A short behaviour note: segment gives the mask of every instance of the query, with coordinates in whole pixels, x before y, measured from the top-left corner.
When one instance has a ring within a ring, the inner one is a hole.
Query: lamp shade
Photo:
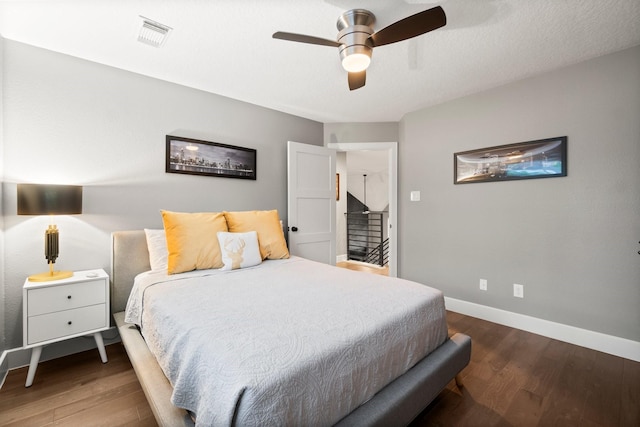
[[[30,184],[17,184],[17,211],[18,215],[59,215],[82,214],[82,186],[66,185]]]

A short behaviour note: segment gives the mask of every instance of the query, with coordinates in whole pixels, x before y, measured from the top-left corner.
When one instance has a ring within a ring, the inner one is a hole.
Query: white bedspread
[[[126,321],[140,325],[147,344],[175,389],[171,402],[196,414],[196,424],[204,426],[328,426],[337,422],[445,341],[447,334],[443,294],[439,291],[410,281],[351,271],[293,257],[287,260],[267,261],[256,267],[230,271],[208,270],[170,276],[160,273],[144,273],[138,276],[126,310]]]

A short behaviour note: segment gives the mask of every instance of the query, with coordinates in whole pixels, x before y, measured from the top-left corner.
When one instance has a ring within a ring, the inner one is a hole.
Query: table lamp
[[[49,265],[49,271],[29,276],[29,281],[39,282],[63,279],[73,275],[73,271],[54,271],[54,265],[59,253],[59,235],[57,227],[53,222],[53,215],[82,214],[82,186],[37,184],[17,184],[17,215],[51,215],[51,223],[45,232],[45,256]]]

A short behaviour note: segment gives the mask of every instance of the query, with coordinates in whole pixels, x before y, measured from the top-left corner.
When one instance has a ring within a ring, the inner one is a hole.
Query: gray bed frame
[[[172,387],[167,379],[135,326],[124,322],[124,309],[136,275],[150,269],[149,258],[144,230],[120,231],[112,233],[111,270],[111,309],[123,343],[151,408],[159,425],[165,427],[194,426],[193,421],[184,409],[175,407],[170,401]],[[386,386],[371,399],[338,422],[337,426],[407,426],[454,378],[459,388],[461,386],[458,373],[469,363],[471,351],[471,339],[467,336],[459,333],[454,335],[410,370]]]

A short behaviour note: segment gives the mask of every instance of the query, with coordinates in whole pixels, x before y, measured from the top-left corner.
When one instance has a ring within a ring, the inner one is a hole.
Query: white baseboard
[[[640,362],[640,342],[575,327],[529,316],[452,298],[445,297],[445,303],[447,310],[467,315],[555,339],[606,353]]]
[[[343,262],[348,260],[348,258],[347,254],[343,254],[341,255],[337,255],[336,260],[336,262]]]
[[[7,356],[8,352],[5,350],[0,355],[0,389],[2,388],[8,372],[8,365]]]

